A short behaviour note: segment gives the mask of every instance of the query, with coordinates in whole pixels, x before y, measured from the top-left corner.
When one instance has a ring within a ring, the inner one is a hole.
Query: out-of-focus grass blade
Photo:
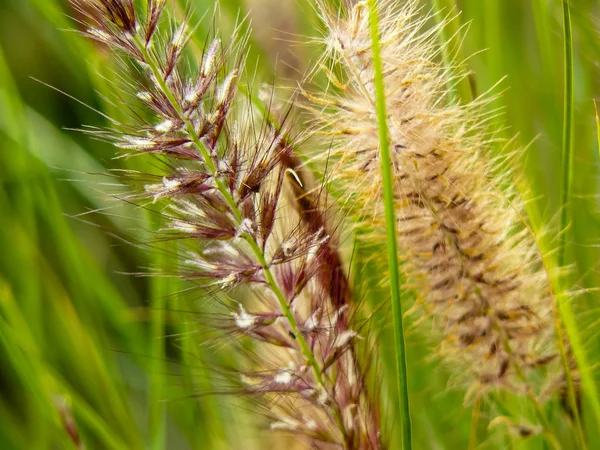
[[[598,112],[598,108],[595,100],[594,103],[595,110],[596,124],[596,129],[598,144],[598,148],[600,154],[600,117]]]
[[[35,169],[28,163],[27,156],[22,152],[17,152],[9,155],[5,153],[0,159],[4,162],[4,169],[11,180],[4,180],[10,183],[15,188],[12,196],[14,208],[29,236],[33,238],[37,235],[37,228],[31,184],[29,180],[35,175]],[[2,92],[0,100],[0,109],[4,102],[10,114],[5,120],[0,120],[13,135],[26,142],[30,132],[25,119],[25,108],[20,98],[13,78],[0,47],[0,88]],[[37,268],[33,266],[30,270],[30,278],[24,283],[20,283],[19,289],[25,303],[23,306],[28,310],[31,320],[37,323],[42,320],[40,316],[40,297]],[[17,253],[16,257],[22,261],[31,261],[31,254]],[[8,252],[10,247],[6,247],[3,251]]]
[[[453,72],[459,67],[465,64],[460,47],[462,44],[461,28],[459,11],[455,0],[433,0],[433,7],[436,12],[435,18],[441,28],[440,31],[440,37],[441,51],[444,65],[451,75],[457,76]],[[452,81],[453,86],[449,86],[451,94],[451,98],[457,97],[460,102],[467,103],[472,100],[477,95],[472,90],[472,86],[469,80],[470,75]],[[452,43],[456,46],[456,50],[451,50]]]
[[[150,366],[149,413],[150,449],[155,450],[161,450],[165,448],[165,439],[166,427],[165,423],[166,409],[164,394],[166,380],[165,375],[166,369],[165,360],[166,356],[165,349],[166,330],[165,325],[165,308],[167,308],[166,299],[169,294],[174,292],[170,289],[174,283],[162,273],[174,269],[169,267],[166,253],[175,247],[174,243],[162,242],[156,244],[153,252],[155,269],[159,275],[152,278],[151,283],[151,296],[150,300],[151,314],[151,348],[152,362]],[[160,228],[161,220],[155,220],[153,226]],[[149,214],[151,220],[159,215]]]
[[[574,109],[574,67],[572,26],[569,0],[563,0],[564,52],[565,83],[564,88],[564,112],[562,162],[562,207],[560,223],[561,232],[567,233],[567,228],[573,219],[571,212],[571,195],[574,172],[573,155]],[[596,414],[597,425],[600,425],[600,400],[588,365],[586,352],[581,341],[574,312],[565,291],[564,286],[560,286],[557,295],[557,303],[558,311],[562,320],[581,375],[584,392],[588,395]],[[569,401],[571,410],[574,416],[576,430],[580,445],[585,448],[585,438],[581,423],[574,383],[571,372],[561,330],[562,325],[558,319],[556,324],[559,328],[559,338],[565,374],[567,380]],[[558,266],[563,268],[566,264],[566,245],[569,240],[565,240],[560,247],[558,258]]]
[[[23,379],[34,393],[38,405],[52,426],[64,431],[63,435],[65,442],[67,435],[53,400],[54,396],[66,393],[73,398],[74,408],[84,422],[92,428],[105,443],[112,448],[141,448],[136,444],[134,428],[128,428],[125,441],[116,435],[106,423],[89,404],[64,382],[61,376],[55,373],[46,363],[40,352],[40,346],[31,332],[28,322],[22,315],[16,302],[4,285],[3,290],[4,295],[0,297],[0,310],[2,314],[0,330],[0,336],[11,358],[11,362],[19,371]],[[127,427],[127,423],[123,423],[123,427]],[[115,410],[116,415],[121,413]],[[70,319],[75,319],[71,314]]]

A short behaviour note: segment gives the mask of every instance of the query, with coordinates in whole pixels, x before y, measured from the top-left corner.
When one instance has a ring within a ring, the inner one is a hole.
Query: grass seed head
[[[137,111],[130,116],[140,119],[129,125],[114,124],[123,130],[100,132],[100,137],[109,138],[129,155],[155,156],[155,173],[128,174],[134,192],[128,199],[155,204],[167,225],[159,232],[159,239],[177,239],[190,249],[181,265],[180,276],[201,287],[211,295],[228,300],[242,292],[246,293],[229,314],[210,324],[224,336],[255,342],[253,351],[242,345],[252,366],[239,368],[238,392],[277,404],[267,410],[273,428],[304,436],[312,447],[364,449],[381,448],[378,416],[368,396],[354,346],[359,334],[352,330],[346,296],[338,298],[339,290],[324,282],[336,250],[317,203],[308,202],[309,220],[285,201],[284,188],[296,144],[285,123],[278,126],[258,118],[254,110],[236,95],[243,68],[244,46],[235,40],[227,46],[215,39],[196,64],[185,64],[183,60],[191,32],[185,23],[171,31],[169,36],[161,36],[159,20],[165,2],[149,1],[147,18],[137,19],[131,1],[101,0],[86,2],[77,0],[74,4],[88,13],[89,24],[102,33],[104,43],[137,61],[142,79],[131,94],[145,107],[144,115]],[[147,36],[137,37],[137,22]],[[191,73],[189,67],[200,67]]]
[[[553,341],[552,300],[550,288],[535,241],[522,219],[518,198],[509,186],[496,178],[496,163],[490,156],[494,142],[486,124],[485,98],[463,106],[447,102],[448,74],[437,63],[436,29],[424,29],[430,17],[420,17],[416,2],[410,1],[402,6],[387,1],[379,5],[382,59],[390,141],[399,244],[409,285],[416,293],[420,312],[435,317],[441,336],[439,350],[456,367],[467,367],[469,376],[463,378],[480,392],[500,388],[527,393],[534,373],[539,370],[559,371],[557,352]],[[321,146],[312,156],[312,162],[328,167],[331,188],[357,224],[365,245],[380,245],[385,236],[379,154],[378,124],[375,103],[373,66],[367,8],[364,1],[350,8],[334,12],[321,5],[322,18],[326,28],[323,44],[328,51],[319,65],[329,81],[326,91],[307,93],[316,133],[328,137],[326,146]]]

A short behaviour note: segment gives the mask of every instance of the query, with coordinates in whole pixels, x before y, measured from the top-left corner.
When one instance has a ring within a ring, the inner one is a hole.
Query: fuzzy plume
[[[529,392],[537,369],[559,374],[559,358],[553,341],[552,300],[549,284],[536,243],[522,219],[518,200],[506,180],[498,177],[498,162],[491,158],[494,137],[486,128],[485,99],[463,106],[447,102],[448,73],[436,63],[436,30],[425,30],[430,17],[419,17],[416,1],[407,1],[403,7],[387,0],[379,5],[381,21],[381,49],[389,128],[399,246],[404,262],[402,269],[418,296],[417,310],[434,318],[442,336],[441,353],[451,359],[454,367],[466,367],[471,393],[504,388],[520,393]],[[365,2],[360,2],[349,10],[329,13],[325,6],[320,7],[327,30],[324,42],[327,52],[320,66],[328,78],[330,87],[326,93],[306,94],[311,102],[316,133],[328,136],[327,145],[311,156],[313,161],[329,167],[330,186],[361,230],[365,245],[381,242],[385,232],[380,171],[378,127],[368,14]],[[563,376],[548,382],[545,393],[564,388]]]
[[[218,38],[207,45],[196,73],[184,73],[182,57],[190,35],[185,23],[172,31],[170,36],[156,36],[164,1],[149,1],[146,18],[137,17],[131,0],[73,0],[74,6],[88,17],[85,34],[123,52],[138,64],[141,78],[134,94],[145,107],[149,120],[126,125],[113,122],[117,130],[95,133],[111,140],[128,155],[154,154],[157,168],[155,173],[128,173],[128,178],[142,188],[127,198],[159,205],[168,225],[160,237],[179,239],[191,245],[179,276],[202,285],[212,295],[239,299],[229,318],[216,325],[229,336],[253,341],[256,357],[254,368],[238,368],[240,382],[236,392],[257,397],[276,405],[267,409],[272,428],[304,436],[311,448],[373,449],[382,447],[377,410],[368,394],[364,375],[353,347],[360,336],[350,327],[347,284],[342,279],[339,257],[335,256],[335,236],[329,232],[316,204],[303,205],[310,214],[287,214],[295,209],[285,204],[286,176],[294,159],[294,141],[284,129],[263,121],[235,95],[243,68],[243,38],[226,47]],[[333,282],[324,275],[334,269]]]

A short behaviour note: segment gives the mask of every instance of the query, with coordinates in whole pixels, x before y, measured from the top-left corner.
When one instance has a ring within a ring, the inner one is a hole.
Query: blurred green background
[[[126,275],[167,264],[168,249],[131,245],[124,241],[141,242],[153,226],[151,216],[138,209],[112,201],[106,193],[115,190],[106,169],[129,168],[140,162],[113,160],[113,148],[70,129],[86,126],[108,126],[106,118],[81,103],[118,118],[124,114],[114,100],[114,85],[120,83],[109,54],[71,31],[74,25],[66,0],[0,0],[0,449],[39,449],[76,448],[75,427],[88,448],[167,448],[172,449],[279,448],[284,440],[263,441],[267,431],[254,425],[258,408],[242,399],[201,395],[217,376],[212,368],[234,356],[226,349],[219,351],[201,344],[196,315],[179,312],[199,307],[201,297],[172,295],[182,288],[170,280]],[[560,210],[560,167],[563,112],[563,56],[561,3],[556,0],[457,0],[464,43],[461,52],[466,56],[479,94],[506,78],[493,92],[505,91],[493,105],[505,114],[495,125],[506,138],[515,136],[522,147],[521,187],[530,202],[531,219],[537,228],[548,225],[544,248],[550,250],[557,245],[556,219]],[[575,174],[572,233],[567,244],[572,284],[578,293],[572,300],[591,367],[595,370],[600,359],[600,305],[598,301],[600,232],[598,201],[599,150],[593,100],[600,100],[600,1],[578,0],[572,2],[575,49]],[[249,14],[254,32],[248,66],[257,68],[259,80],[270,83],[281,77],[290,83],[302,77],[318,49],[296,43],[321,30],[309,0],[222,0],[217,24],[228,33],[239,14]],[[464,390],[451,384],[451,374],[441,365],[421,335],[408,334],[409,366],[415,449],[467,448],[470,435],[472,406],[463,407]],[[545,448],[542,440],[517,441],[503,438],[482,426],[480,448]],[[380,340],[384,365],[393,367],[391,327],[383,314],[373,328],[382,327]],[[171,1],[169,7],[192,8],[196,18],[214,9],[212,0]],[[585,414],[590,442],[600,442],[593,416]],[[569,443],[569,430],[556,412],[557,429]],[[205,20],[197,34],[205,36],[211,21]],[[387,425],[392,435],[398,432],[393,416]],[[372,291],[367,301],[376,303],[382,293]],[[393,397],[383,385],[386,405]],[[425,11],[433,6],[424,0]]]

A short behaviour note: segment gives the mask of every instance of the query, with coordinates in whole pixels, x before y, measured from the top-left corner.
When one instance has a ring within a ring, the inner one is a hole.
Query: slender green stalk
[[[454,58],[451,52],[449,46],[454,39],[460,46],[461,42],[461,27],[456,0],[432,0],[433,8],[436,13],[434,16],[440,28],[439,36],[442,58],[445,69],[451,73],[456,71],[456,64],[455,60],[458,56],[458,63],[461,64],[463,60],[460,49],[456,51]],[[465,103],[472,101],[476,94],[473,90],[469,76],[460,78],[459,80],[451,79],[448,84],[450,100]],[[454,17],[448,17],[449,14],[454,14]]]
[[[594,101],[595,112],[596,122],[597,135],[598,145],[598,149],[600,153],[600,117],[598,113],[598,110],[596,102]]]
[[[397,236],[391,162],[390,156],[385,93],[383,75],[383,68],[380,51],[379,32],[379,21],[376,0],[369,0],[369,16],[371,32],[371,45],[374,73],[374,81],[376,97],[376,107],[379,126],[379,141],[386,223],[388,258],[392,307],[395,340],[398,392],[400,402],[400,416],[402,435],[403,449],[408,450],[412,448],[410,411],[408,393],[405,343],[403,326],[397,242]]]
[[[562,164],[562,195],[560,229],[566,236],[570,234],[566,231],[572,218],[570,204],[573,173],[573,138],[574,116],[574,74],[573,45],[570,10],[569,0],[563,0],[564,44],[564,67],[565,71],[564,90],[564,110]],[[556,297],[558,313],[564,324],[566,334],[573,350],[584,384],[584,389],[596,390],[592,380],[586,380],[587,365],[585,353],[580,341],[575,317],[567,296],[562,286]],[[561,322],[556,320],[560,349],[567,383],[569,402],[573,415],[577,437],[581,445],[585,448],[585,438],[579,412],[574,384],[569,365]],[[566,263],[566,242],[563,242],[559,250],[558,261],[559,267],[564,267]]]
[[[570,212],[569,201],[571,196],[572,180],[573,152],[574,101],[574,89],[573,82],[574,71],[572,34],[569,1],[563,0],[564,42],[564,67],[565,71],[564,90],[563,146],[562,151],[562,195],[561,227],[560,231],[563,232],[568,227]],[[564,265],[566,257],[566,246],[562,244],[559,255],[559,265]]]
[[[165,300],[168,293],[168,278],[154,277],[151,283],[151,351],[152,357],[149,393],[149,417],[150,449],[155,450],[161,450],[165,448],[166,429],[165,425],[166,411],[163,391],[165,384],[164,375],[165,369],[164,365],[165,357]],[[161,243],[159,248],[154,250],[155,265],[159,269],[164,269],[166,265],[164,252],[169,244]]]

